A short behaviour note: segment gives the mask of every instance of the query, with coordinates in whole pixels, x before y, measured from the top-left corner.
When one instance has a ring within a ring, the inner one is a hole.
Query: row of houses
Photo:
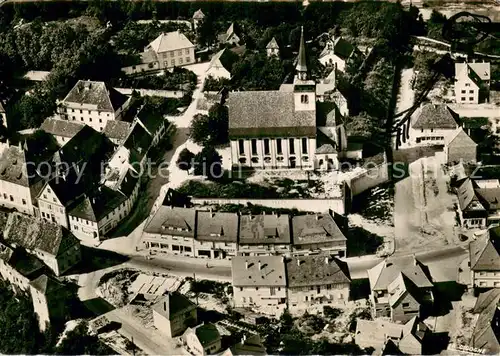
[[[60,276],[80,262],[82,257],[80,242],[69,230],[59,225],[19,213],[8,213],[0,212],[0,228],[4,231],[0,240],[0,277],[11,284],[15,291],[27,292],[31,297],[34,309],[38,319],[40,329],[44,331],[52,319],[65,317],[64,307],[68,290],[55,276]]]
[[[151,112],[147,109],[141,109],[131,122],[118,121],[116,112],[111,111],[108,119],[97,119],[104,116],[101,104],[114,102],[113,95],[122,95],[106,90],[105,84],[101,82],[79,81],[64,100],[60,104],[60,111],[75,110],[78,117],[71,118],[63,114],[58,118],[47,119],[40,129],[52,135],[61,147],[55,152],[39,152],[35,149],[30,149],[29,144],[3,147],[3,152],[0,158],[0,205],[59,224],[70,230],[77,238],[100,240],[129,214],[137,199],[141,174],[150,148],[156,145],[167,132],[169,127],[162,116]],[[77,109],[78,104],[89,109],[86,114],[83,109]],[[70,93],[79,92],[78,97]]]
[[[284,255],[305,255],[324,252],[341,257],[346,256],[346,238],[337,224],[332,212],[321,214],[298,215],[292,217],[286,214],[275,214],[247,215],[236,213],[197,210],[188,208],[165,206],[161,206],[147,222],[143,231],[142,242],[144,248],[156,253],[164,253],[192,257],[220,259],[233,257],[237,255],[252,256],[259,256],[275,254]]]

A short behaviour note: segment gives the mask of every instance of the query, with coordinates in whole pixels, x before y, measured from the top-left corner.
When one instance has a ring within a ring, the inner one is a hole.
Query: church
[[[317,102],[315,81],[308,77],[305,42],[302,29],[295,76],[292,84],[282,84],[279,90],[267,91],[253,91],[231,92],[227,102],[229,117],[229,135],[231,151],[232,168],[273,169],[332,170],[338,169],[339,163],[338,159],[345,154],[347,147],[347,139],[341,114],[335,102]]]

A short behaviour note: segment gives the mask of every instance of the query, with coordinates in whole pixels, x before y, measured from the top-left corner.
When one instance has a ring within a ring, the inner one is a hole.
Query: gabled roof
[[[31,286],[43,294],[46,295],[54,294],[64,287],[64,285],[56,279],[52,277],[50,277],[45,274],[43,274],[36,279],[31,282],[30,283]]]
[[[128,199],[126,196],[120,192],[111,189],[104,185],[93,192],[87,194],[82,198],[79,201],[68,213],[68,215],[95,222],[99,222],[124,202]]]
[[[10,266],[18,272],[25,277],[30,279],[34,278],[43,271],[45,265],[37,258],[34,256],[29,254],[21,248],[12,248],[0,242],[0,259]]]
[[[47,118],[42,124],[40,128],[44,131],[48,133],[56,136],[60,136],[64,137],[71,138],[79,132],[85,125],[78,122],[57,119]]]
[[[113,120],[108,120],[104,129],[103,134],[110,139],[114,139],[120,141],[125,140],[130,131],[131,123],[123,121]]]
[[[388,258],[378,264],[368,271],[368,274],[371,290],[386,290],[393,281],[402,273],[414,283],[419,288],[430,287],[434,286],[424,271],[423,266],[415,257],[402,257],[398,258]]]
[[[214,241],[237,242],[238,236],[238,224],[239,218],[237,213],[212,212],[208,211],[197,211],[197,219],[196,240]]]
[[[237,35],[235,29],[236,28],[234,23],[231,23],[231,24],[227,30],[225,36],[226,34],[225,39],[224,41],[228,41],[233,34]]]
[[[51,189],[58,199],[63,206],[68,207],[70,206],[88,190],[91,189],[91,186],[86,186],[83,180],[79,178],[74,170],[70,170],[69,173],[63,176],[57,176],[53,178],[46,182],[43,188],[38,195],[39,200],[47,186]]]
[[[195,232],[196,210],[187,208],[167,206],[160,206],[152,218],[147,224],[144,229],[144,232],[154,234],[167,234],[190,237],[195,237]]]
[[[222,353],[221,356],[252,355],[267,355],[266,350],[258,334],[254,334],[256,335],[251,335],[242,339],[242,341],[232,346]]]
[[[480,295],[473,312],[480,313],[473,331],[470,345],[475,348],[483,349],[486,354],[498,354],[500,351],[500,342],[499,338],[500,332],[498,322],[500,319],[500,289],[493,289]]]
[[[459,80],[463,78],[468,77],[473,80],[476,85],[479,85],[481,81],[486,81],[490,80],[491,72],[490,63],[479,62],[475,62],[471,63],[463,62],[465,63],[455,63],[455,77]]]
[[[242,92],[231,92],[227,103],[229,114],[229,133],[230,137],[246,137],[253,136],[280,137],[297,137],[304,136],[313,137],[316,133],[316,110],[304,111],[295,111],[294,92],[270,91],[244,91]]]
[[[199,10],[195,11],[192,17],[194,19],[202,19],[206,16],[205,15],[202,11],[201,9],[197,9]]]
[[[136,122],[133,126],[127,138],[123,144],[124,147],[130,151],[129,163],[133,164],[141,162],[144,157],[147,153],[152,143],[153,138],[146,130],[144,127]]]
[[[356,51],[356,47],[341,37],[336,37],[338,38],[334,38],[328,42],[319,57],[320,58],[332,53],[344,60],[347,60],[352,54],[352,53]]]
[[[221,66],[231,73],[232,67],[237,58],[237,55],[236,55],[229,50],[225,48],[218,52],[212,57],[209,65],[207,69],[207,71],[214,67],[219,66]]]
[[[446,138],[446,144],[447,146],[458,147],[468,147],[473,148],[477,147],[477,145],[463,129],[464,128],[460,128],[451,136]]]
[[[194,47],[193,43],[181,32],[178,29],[177,31],[165,33],[161,33],[158,37],[149,44],[147,48],[150,48],[156,52],[159,53],[181,49]]]
[[[289,215],[264,214],[260,215],[240,215],[240,221],[239,244],[245,244],[259,245],[264,244],[290,244],[291,242]]]
[[[137,118],[153,137],[161,127],[161,126],[165,124],[165,119],[162,114],[153,111],[143,107],[137,114]]]
[[[276,37],[273,37],[266,46],[266,49],[279,49],[279,46],[275,38]]]
[[[316,154],[332,154],[337,153],[337,143],[335,142],[333,137],[328,137],[322,130],[318,129],[317,131],[316,146],[317,146],[316,150]]]
[[[335,127],[343,123],[344,119],[338,108],[337,104],[333,102],[317,102],[316,119],[316,123],[317,127]]]
[[[193,328],[187,328],[186,333],[193,332],[203,348],[215,342],[221,338],[221,336],[218,330],[214,324],[211,323],[201,324]]]
[[[322,243],[330,241],[346,241],[346,238],[339,228],[330,214],[324,213],[326,214],[317,214],[297,215],[292,218],[293,244],[295,245],[319,243],[320,241]]]
[[[453,111],[445,104],[426,104],[426,105],[419,107],[415,113],[414,119],[412,121],[412,129],[455,129],[459,126],[457,122],[458,118],[458,114]]]
[[[3,153],[0,159],[0,180],[1,180],[26,187],[28,187],[40,179],[39,178],[35,171],[34,165],[26,165],[27,160],[24,149],[17,146],[9,146]]]
[[[67,229],[57,224],[45,221],[29,216],[17,213],[12,213],[9,218],[8,226],[4,232],[4,238],[7,243],[11,245],[16,245],[32,251],[36,250],[40,250],[52,255],[57,256],[72,247],[79,244],[79,240]]]
[[[160,299],[157,303],[153,305],[152,309],[164,317],[168,320],[172,320],[174,318],[178,315],[188,312],[194,309],[196,309],[196,305],[190,301],[187,297],[177,292],[170,292]]]
[[[297,287],[336,284],[347,284],[351,281],[346,263],[339,260],[326,254],[320,254],[318,255],[313,255],[297,257],[293,257],[286,260],[286,269],[288,286],[292,288]]]
[[[231,259],[232,269],[232,279],[234,287],[253,286],[286,287],[286,277],[284,256],[236,256]]]
[[[477,196],[476,193],[477,186],[474,181],[467,177],[457,189],[457,194],[459,201],[459,206],[462,211],[469,209],[474,210],[483,210],[485,209],[482,205]]]
[[[74,86],[63,100],[62,103],[75,103],[85,105],[91,105],[97,107],[93,110],[97,110],[107,112],[114,112],[124,105],[128,98],[103,82],[79,80],[75,86]]]
[[[471,242],[469,246],[470,258],[470,266],[473,271],[488,270],[490,271],[495,270],[500,271],[500,228],[491,228],[482,236]]]

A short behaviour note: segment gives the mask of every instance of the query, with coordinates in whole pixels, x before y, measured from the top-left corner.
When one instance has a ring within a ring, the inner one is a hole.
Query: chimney
[[[297,266],[300,266],[302,262],[300,259],[297,259]]]
[[[325,264],[328,265],[329,263],[329,256],[326,256],[325,259]]]
[[[249,268],[249,262],[247,261],[246,260],[245,265],[246,270],[250,269]]]
[[[263,266],[262,265],[261,261],[258,261],[258,266],[259,270],[261,270]]]
[[[245,345],[246,340],[246,336],[245,333],[242,337],[241,342],[242,345]]]

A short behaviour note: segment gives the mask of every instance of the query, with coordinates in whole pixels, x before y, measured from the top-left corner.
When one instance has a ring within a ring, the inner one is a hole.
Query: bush
[[[192,161],[195,156],[193,153],[186,148],[184,148],[180,153],[176,163],[177,167],[182,170],[186,170],[186,171],[190,169],[192,165],[191,166]]]
[[[199,153],[195,155],[194,160],[194,175],[202,175],[206,176],[210,179],[214,179],[221,178],[222,174],[222,164],[221,157],[213,146],[206,146]]]
[[[229,141],[228,134],[229,129],[228,108],[216,102],[209,110],[208,116],[206,115],[199,114],[195,116],[191,123],[190,130],[190,136],[193,141],[201,145],[207,146],[220,145],[227,143]]]

